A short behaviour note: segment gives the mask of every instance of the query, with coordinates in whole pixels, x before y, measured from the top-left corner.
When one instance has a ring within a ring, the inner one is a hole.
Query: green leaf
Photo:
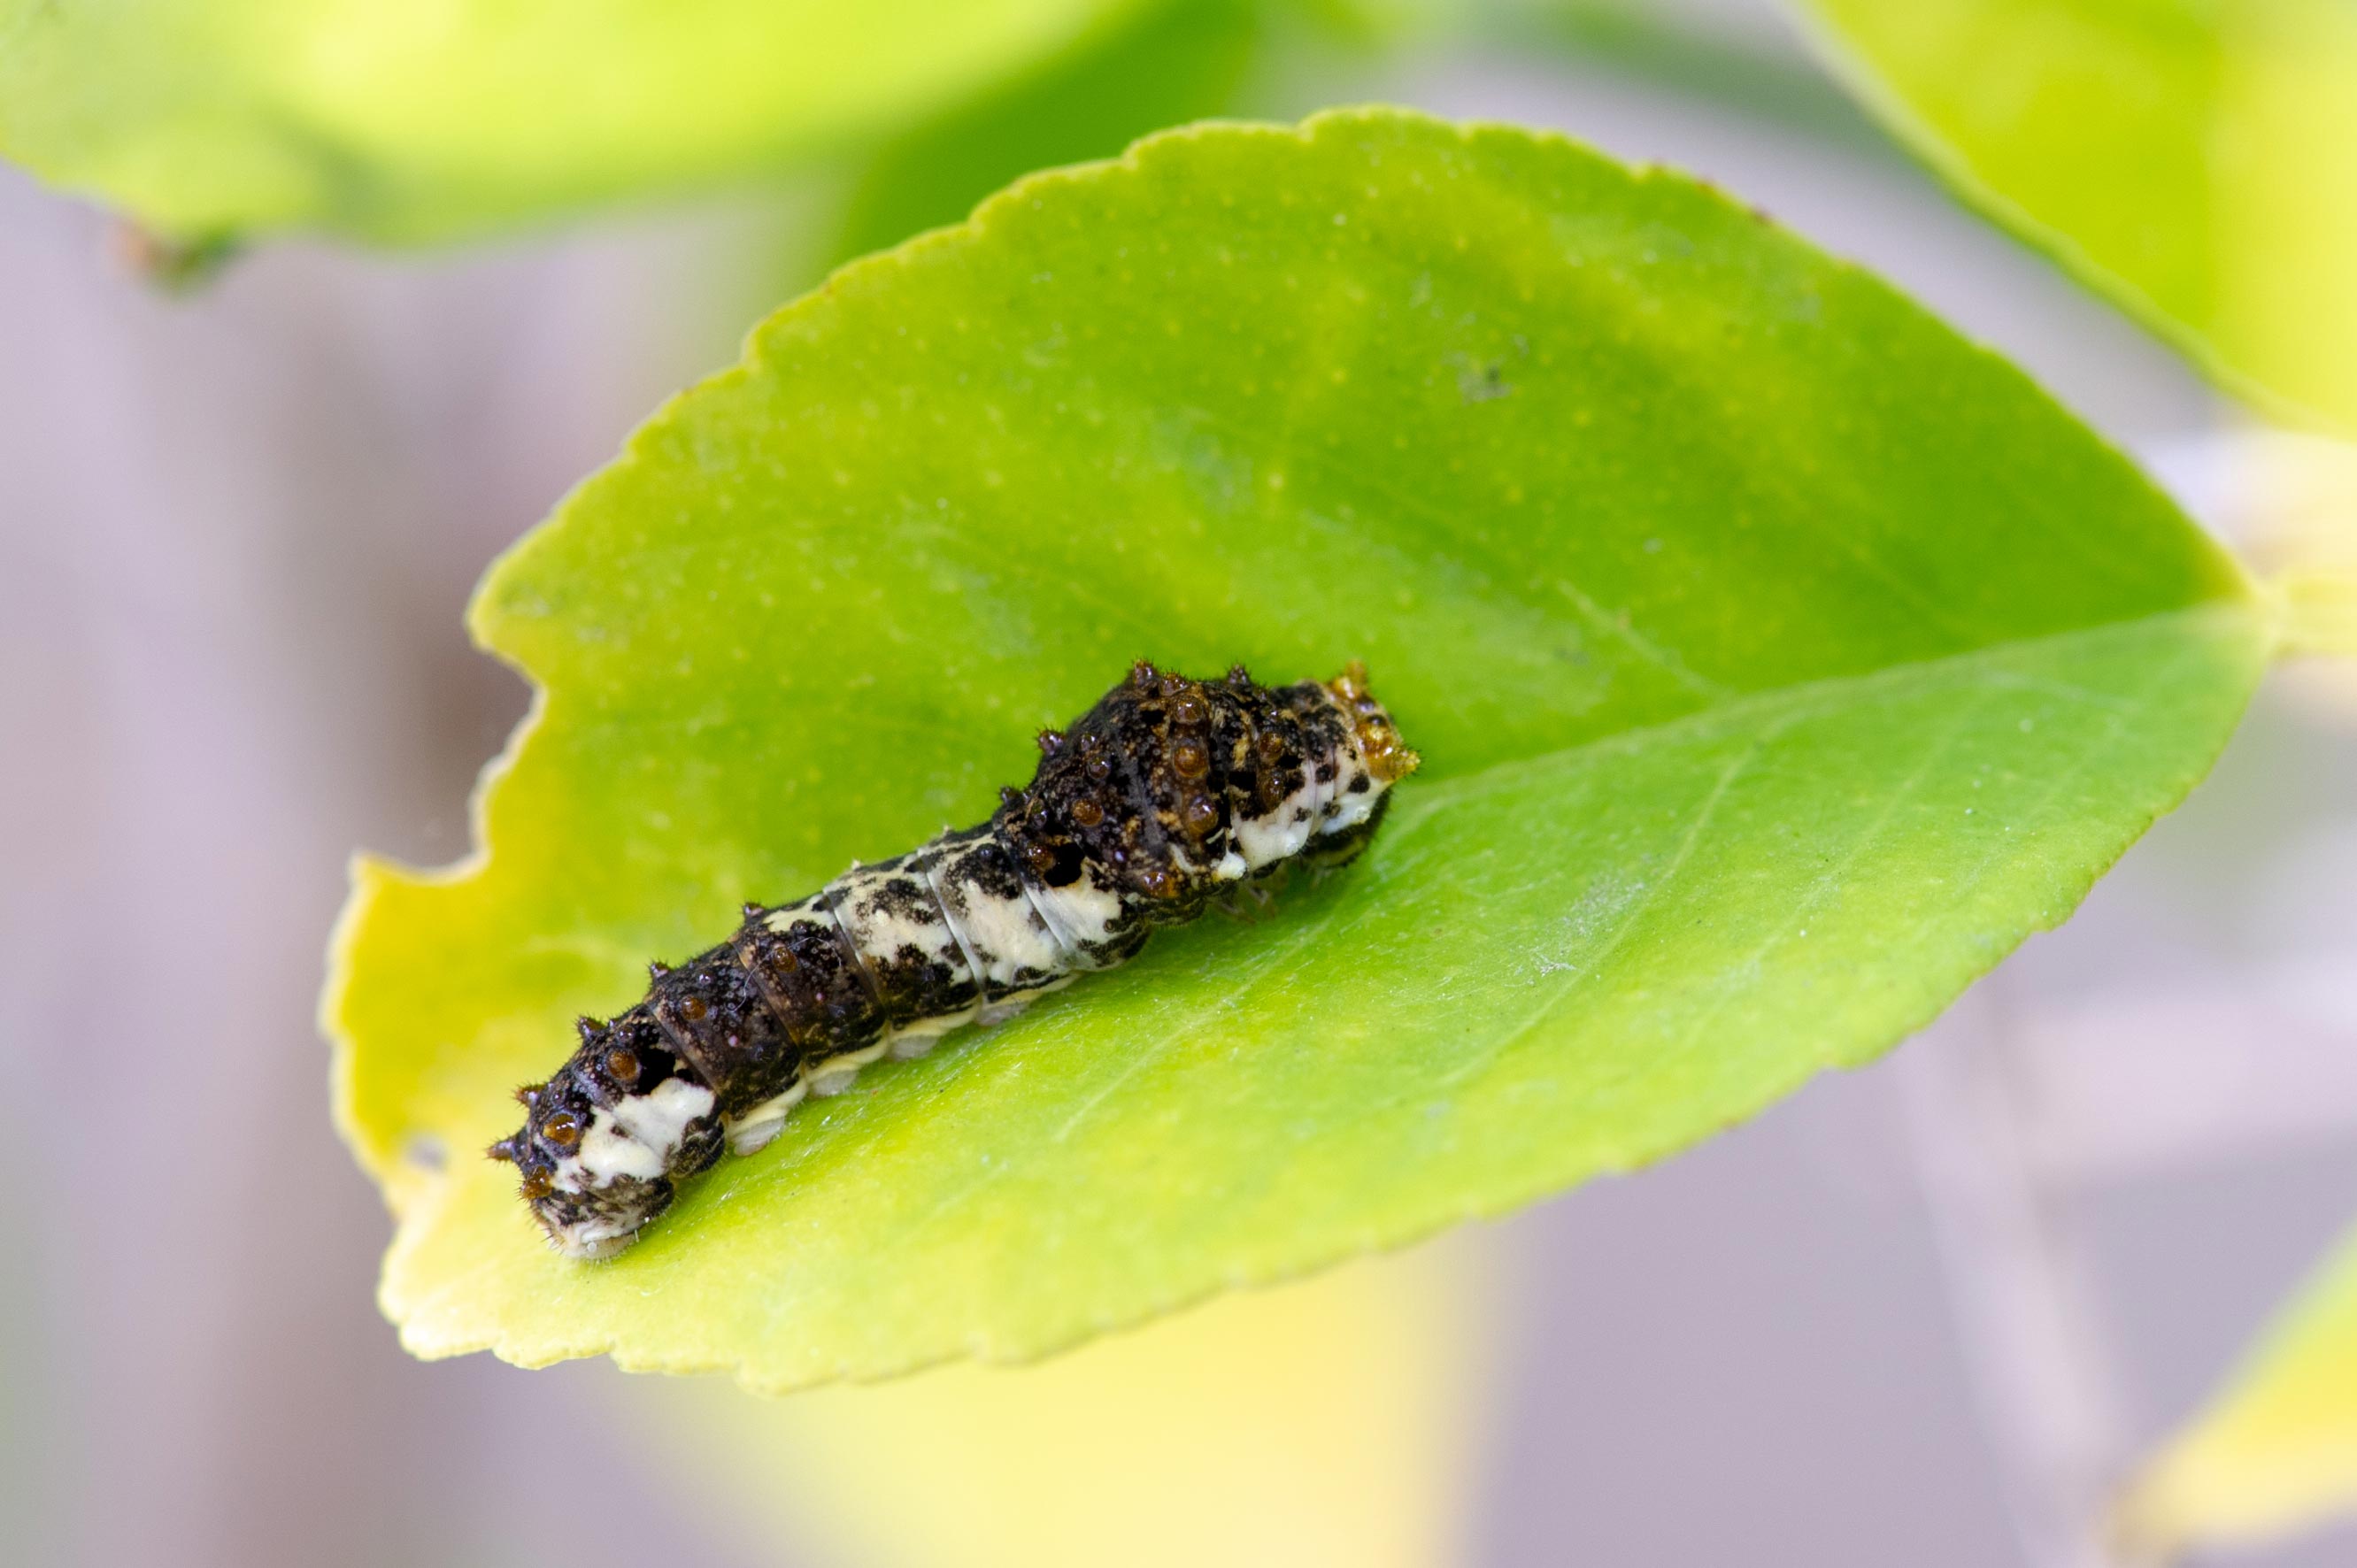
[[[1128,16],[1144,0],[0,0],[0,153],[55,183],[102,198],[174,240],[307,226],[391,242],[435,239],[633,195],[744,178],[851,137],[899,129]]]
[[[673,402],[489,576],[474,611],[477,635],[541,683],[543,703],[482,803],[483,860],[436,876],[361,866],[328,1001],[346,1133],[402,1216],[382,1298],[420,1354],[486,1348],[529,1363],[607,1350],[635,1369],[727,1368],[763,1389],[891,1372],[962,1353],[1024,1358],[1237,1284],[1289,1275],[1662,1156],[1749,1114],[1824,1067],[1865,1061],[1929,1018],[2030,930],[2060,921],[2102,870],[2201,777],[2239,716],[2275,634],[2241,574],[2130,467],[2012,371],[1894,294],[1704,187],[1541,135],[1372,110],[1284,127],[1204,126],[1148,140],[1120,162],[1026,180],[954,229],[852,267],[757,330],[742,364]],[[515,1119],[505,1091],[565,1057],[570,1015],[633,1000],[645,958],[681,956],[732,929],[739,899],[785,897],[986,811],[1032,764],[1031,732],[1078,713],[1135,658],[1289,681],[1362,658],[1425,760],[1369,858],[1247,928],[1215,918],[1158,938],[1138,961],[797,1113],[778,1145],[705,1176],[646,1240],[610,1265],[571,1266],[544,1251],[500,1171],[472,1153]]]
[[[2352,1235],[2286,1311],[2211,1405],[2175,1436],[2140,1478],[2122,1508],[2123,1534],[2140,1551],[2172,1555],[2196,1543],[2255,1542],[2313,1523],[2357,1504],[2357,1235]]]
[[[2351,429],[2357,425],[2357,9],[2340,0],[2240,0],[2227,5],[2190,5],[2181,0],[1812,0],[1838,59],[1871,106],[1960,190],[2241,388]]]

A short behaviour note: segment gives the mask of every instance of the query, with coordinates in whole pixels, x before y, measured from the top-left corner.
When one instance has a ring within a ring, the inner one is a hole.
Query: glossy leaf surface
[[[2128,466],[2011,370],[1892,293],[1705,188],[1548,137],[1372,112],[1158,136],[1120,162],[1024,182],[954,230],[853,267],[758,329],[744,364],[676,400],[489,577],[476,630],[544,687],[543,706],[484,799],[487,858],[437,876],[362,866],[328,1001],[346,1132],[402,1215],[382,1299],[421,1354],[489,1348],[526,1362],[608,1350],[639,1369],[726,1368],[762,1388],[887,1373],[951,1356],[1033,1356],[1238,1283],[1283,1277],[1660,1157],[1751,1113],[1823,1068],[1866,1061],[1924,1022],[2032,929],[2060,921],[2104,867],[2200,778],[2239,715],[2274,634],[2239,573]],[[782,899],[990,810],[997,784],[1028,776],[1033,730],[1077,714],[1139,655],[1189,671],[1320,677],[1360,657],[1426,760],[1369,858],[1247,927],[1215,918],[1158,938],[1140,961],[799,1112],[770,1151],[721,1165],[628,1254],[588,1268],[550,1255],[480,1144],[514,1122],[507,1090],[564,1058],[572,1014],[630,1002],[648,956],[676,958],[726,934],[742,898]]]

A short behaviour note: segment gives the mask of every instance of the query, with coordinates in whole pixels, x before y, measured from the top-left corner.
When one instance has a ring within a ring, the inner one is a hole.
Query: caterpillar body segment
[[[990,819],[882,863],[855,866],[807,897],[774,908],[749,904],[734,936],[675,968],[655,963],[647,997],[608,1023],[582,1019],[577,1050],[545,1083],[519,1090],[526,1123],[489,1153],[520,1166],[525,1203],[561,1251],[597,1259],[621,1250],[671,1205],[679,1181],[710,1167],[726,1147],[748,1155],[774,1137],[801,1100],[841,1091],[862,1067],[886,1055],[918,1056],[955,1027],[1006,1018],[1084,972],[1125,962],[1157,929],[1195,919],[1210,904],[1296,863],[1339,867],[1361,854],[1381,822],[1391,786],[1418,764],[1356,665],[1331,682],[1263,688],[1238,667],[1219,682],[1195,682],[1141,664],[1067,730],[1040,734],[1041,764],[1028,787],[1006,789]]]

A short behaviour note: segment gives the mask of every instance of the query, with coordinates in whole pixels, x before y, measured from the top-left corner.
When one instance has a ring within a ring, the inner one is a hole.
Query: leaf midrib
[[[2147,631],[2169,623],[2257,618],[2261,607],[2248,601],[2217,599],[2163,612],[1996,643],[1925,659],[1900,661],[1869,671],[1821,678],[1745,693],[1733,699],[1558,747],[1501,759],[1471,772],[1443,778],[1411,790],[1394,808],[1391,818],[1395,828],[1415,822],[1466,798],[1508,787],[1501,780],[1539,766],[1556,765],[1591,754],[1602,756],[1726,724],[1738,725],[1820,698],[1859,695],[1936,672],[2019,655],[2035,649]],[[2042,685],[2061,695],[2104,706],[2117,706],[2110,695],[2021,677],[2014,682],[2025,689]]]
[[[1391,837],[1404,839],[1435,816],[1491,789],[1512,789],[1528,772],[1707,731],[1713,725],[1780,730],[1824,710],[1952,670],[2050,646],[2153,633],[2171,623],[2239,620],[2255,607],[2230,602],[2213,603],[1901,664],[1868,673],[1799,683],[1586,743],[1501,763],[1409,795],[1393,820]],[[1218,1007],[1224,1016],[1262,984],[1286,972],[1288,956],[1334,933],[1336,920],[1351,918],[1346,908],[1297,922],[1273,943],[1243,958]],[[1187,1027],[1155,1032],[1115,1077],[1063,1116],[1049,1142],[1060,1143],[1119,1087],[1154,1061],[1213,1027],[1213,1020],[1198,1017]],[[1655,890],[1667,886],[1701,833],[1711,809],[1759,751],[1756,746],[1730,763],[1670,867],[1652,882]],[[823,1162],[827,1145],[873,1131],[860,1118],[823,1127],[801,1148],[797,1169]],[[1523,1024],[1508,1031],[1478,1066],[1456,1076],[1469,1080],[1576,992],[1576,983],[1560,987]],[[2114,695],[2019,677],[2007,683],[2026,689],[2043,689],[2116,714],[2136,706]],[[1005,1171],[994,1168],[978,1182],[964,1184],[940,1206],[942,1212],[960,1207]],[[1983,703],[1975,703],[1911,778],[1916,783]],[[1849,852],[1853,860],[1904,798],[1902,789]],[[1638,924],[1653,893],[1627,915],[1607,950]],[[1975,869],[1964,887],[1975,886],[1994,859],[1993,850]],[[941,1217],[931,1210],[910,1222],[919,1228]],[[2169,671],[2154,671],[2146,685],[2157,685]],[[1816,1058],[1803,1069],[1812,1073],[1826,1064]],[[2054,781],[2049,795],[2070,782],[2067,775]]]

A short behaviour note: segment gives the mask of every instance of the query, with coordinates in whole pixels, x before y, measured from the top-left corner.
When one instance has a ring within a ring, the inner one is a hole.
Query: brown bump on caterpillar
[[[1043,754],[1052,755],[1065,745],[1067,737],[1063,732],[1051,728],[1039,730],[1035,737],[1039,748]]]
[[[691,994],[679,1001],[678,1007],[679,1014],[690,1023],[699,1022],[705,1017],[709,1010],[707,1003],[702,996]]]
[[[1189,682],[1177,696],[1171,709],[1171,716],[1176,723],[1183,726],[1193,727],[1202,725],[1210,717],[1209,706],[1200,688]]]
[[[1111,761],[1100,753],[1089,757],[1084,767],[1084,773],[1091,782],[1104,783],[1111,778],[1113,770]]]
[[[605,1022],[585,1015],[576,1019],[576,1029],[583,1045],[589,1044],[608,1026]]]
[[[742,919],[749,921],[755,919],[767,913],[766,908],[755,901],[748,900],[741,905],[740,913]]]
[[[1200,838],[1211,832],[1219,823],[1219,808],[1207,795],[1196,794],[1188,798],[1181,809],[1181,824],[1190,835]]]
[[[1139,865],[1135,875],[1141,887],[1150,896],[1159,898],[1172,897],[1178,890],[1176,880],[1168,869],[1157,862],[1149,860]]]
[[[582,1132],[579,1119],[570,1111],[559,1111],[553,1113],[541,1124],[540,1134],[547,1142],[559,1149],[570,1149],[579,1143]]]
[[[520,1186],[521,1194],[527,1201],[536,1201],[548,1196],[554,1186],[553,1179],[545,1170],[534,1169],[525,1174]]]
[[[1166,700],[1174,700],[1185,691],[1189,683],[1182,677],[1174,672],[1162,675],[1158,684],[1158,694]]]
[[[1027,796],[1021,789],[1012,786],[1002,786],[999,792],[1002,809],[1012,810],[1026,803]]]
[[[499,1140],[488,1146],[485,1152],[487,1157],[499,1162],[514,1163],[518,1156],[511,1138]]]
[[[1194,779],[1202,778],[1209,771],[1210,757],[1208,749],[1200,740],[1189,737],[1180,740],[1173,748],[1171,756],[1173,768],[1182,779]]]
[[[1262,732],[1258,741],[1258,753],[1265,762],[1275,764],[1282,758],[1286,748],[1286,743],[1283,735],[1275,730]]]
[[[651,978],[660,980],[673,971],[671,966],[660,961],[651,961],[648,967]]]
[[[1251,686],[1254,682],[1246,666],[1240,662],[1232,665],[1225,675],[1226,682],[1232,686],[1243,688]]]
[[[1073,802],[1069,811],[1074,822],[1084,828],[1097,827],[1103,820],[1103,811],[1094,800],[1084,798]]]
[[[513,1098],[529,1110],[535,1107],[540,1094],[545,1087],[544,1083],[520,1086],[513,1092]]]
[[[635,1084],[641,1069],[641,1064],[636,1052],[626,1047],[618,1047],[607,1052],[604,1058],[604,1065],[608,1073],[619,1086],[628,1087]]]
[[[1354,738],[1371,774],[1378,781],[1388,786],[1415,770],[1421,760],[1419,754],[1402,744],[1391,715],[1369,694],[1366,686],[1367,673],[1363,664],[1354,660],[1326,689],[1352,714]]]
[[[1159,672],[1150,661],[1140,660],[1133,665],[1131,675],[1134,685],[1141,692],[1151,690],[1159,679]]]
[[[1398,744],[1396,740],[1385,736],[1378,741],[1361,740],[1361,750],[1372,774],[1381,782],[1390,784],[1415,770],[1422,759],[1417,752]]]

